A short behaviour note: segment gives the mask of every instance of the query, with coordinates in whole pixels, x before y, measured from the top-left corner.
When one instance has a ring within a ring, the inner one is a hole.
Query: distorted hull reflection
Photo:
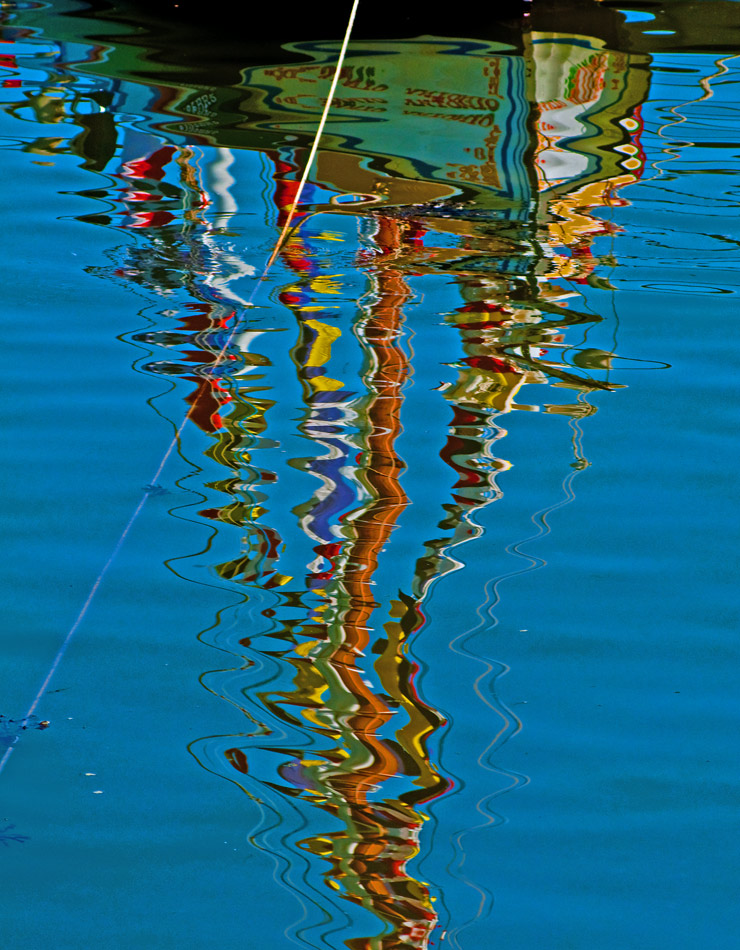
[[[430,803],[448,793],[454,782],[439,760],[439,734],[446,720],[418,691],[418,664],[431,586],[463,567],[458,548],[481,537],[480,511],[501,497],[503,414],[540,410],[578,421],[596,411],[588,396],[617,387],[611,368],[614,353],[585,345],[587,333],[601,318],[577,304],[582,285],[609,289],[605,261],[593,248],[611,229],[604,213],[642,172],[639,107],[648,89],[644,56],[606,48],[599,38],[529,31],[518,50],[502,42],[428,40],[367,42],[349,55],[309,192],[298,211],[299,226],[285,246],[273,304],[283,309],[269,322],[246,304],[261,260],[250,259],[229,230],[240,208],[231,190],[244,152],[259,152],[268,182],[267,209],[280,227],[291,205],[336,53],[336,43],[295,43],[296,63],[249,67],[239,86],[216,89],[159,86],[146,101],[146,120],[134,127],[113,121],[116,110],[130,110],[134,95],[92,57],[81,74],[97,77],[88,95],[89,119],[57,89],[19,100],[15,108],[53,125],[64,114],[83,129],[71,140],[40,139],[30,148],[43,155],[70,150],[111,176],[111,189],[88,194],[100,207],[84,220],[135,235],[98,273],[166,302],[150,328],[130,338],[147,352],[138,368],[177,380],[183,408],[206,439],[205,455],[221,472],[201,487],[209,502],[197,511],[232,554],[210,564],[217,579],[261,604],[259,627],[243,632],[243,704],[253,738],[220,737],[214,747],[194,742],[194,755],[279,811],[281,799],[312,813],[310,834],[294,836],[293,849],[309,855],[328,890],[363,909],[367,933],[342,939],[353,950],[429,946],[449,924],[439,916],[444,882],[425,883],[417,869]],[[431,432],[404,412],[406,393],[415,368],[408,313],[418,281],[445,288],[455,305],[431,309],[449,330],[436,393],[448,406],[447,431]],[[432,458],[447,466],[448,489],[433,505],[419,499],[426,521],[415,545],[396,556],[393,539],[414,499],[407,494],[403,472]],[[358,300],[327,250],[333,214],[358,224],[353,266],[364,284]],[[492,700],[486,711],[502,738],[518,729],[516,718]],[[288,511],[276,493],[282,480],[301,486]],[[404,430],[419,433],[413,456],[402,457],[398,443]],[[298,437],[306,455],[276,453]],[[267,657],[277,672],[262,680],[256,671]],[[276,369],[274,335],[281,336],[282,363]]]

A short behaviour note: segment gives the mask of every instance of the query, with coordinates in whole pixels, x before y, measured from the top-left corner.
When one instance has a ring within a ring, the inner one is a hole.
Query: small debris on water
[[[143,486],[143,491],[150,495],[156,496],[170,494],[170,490],[157,483],[149,483]]]
[[[43,730],[49,727],[50,721],[46,720],[40,721],[36,716],[32,716],[14,720],[0,714],[0,749],[8,748],[17,742],[22,732],[31,729],[36,729]]]
[[[16,827],[11,824],[0,830],[0,843],[4,846],[9,846],[10,842],[23,843],[29,839],[29,837],[25,835],[15,833],[15,834],[9,833]]]

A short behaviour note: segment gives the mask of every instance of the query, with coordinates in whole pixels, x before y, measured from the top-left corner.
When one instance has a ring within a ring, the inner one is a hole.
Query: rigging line
[[[289,229],[317,152],[319,143],[330,109],[344,60],[360,0],[354,0],[352,8],[331,84],[313,143],[292,205],[282,231],[260,279],[264,279],[282,247],[285,236]]]
[[[150,493],[145,491],[116,542],[111,553],[96,578],[84,602],[66,635],[46,675],[22,720],[22,729],[26,728],[63,658],[72,639],[82,623],[104,579],[145,505]],[[328,116],[346,53],[360,0],[354,0],[329,92],[302,177],[286,222],[260,278],[264,280],[279,252],[289,229],[315,157],[322,132]],[[176,431],[160,461],[149,485],[155,485],[172,453],[178,444],[188,421],[199,403],[197,398],[190,407]],[[240,321],[236,320],[213,365],[214,369],[222,362],[239,326]],[[0,775],[15,747],[16,741],[8,746],[0,761]],[[250,297],[250,305],[259,286],[258,282]]]

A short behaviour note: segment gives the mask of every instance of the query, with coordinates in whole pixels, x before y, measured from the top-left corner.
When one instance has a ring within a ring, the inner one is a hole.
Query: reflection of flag
[[[160,181],[165,177],[165,167],[172,158],[177,150],[172,146],[163,146],[144,158],[129,161],[124,164],[122,173],[125,177],[139,179],[148,179]]]
[[[223,427],[223,419],[220,412],[223,405],[231,401],[231,395],[214,379],[189,376],[185,378],[196,384],[196,389],[186,397],[185,401],[191,406],[188,416],[202,431],[214,433]]]
[[[287,162],[278,157],[273,153],[268,153],[273,159],[275,170],[274,176],[275,184],[274,200],[279,211],[278,226],[282,227],[286,222],[290,208],[292,207],[298,193],[299,180],[287,177],[300,173],[300,167],[297,161]],[[315,187],[308,183],[304,187],[302,194],[309,204]],[[294,221],[300,219],[306,212],[297,211],[294,215]]]

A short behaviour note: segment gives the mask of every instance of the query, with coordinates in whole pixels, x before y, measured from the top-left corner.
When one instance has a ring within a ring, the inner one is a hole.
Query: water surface
[[[192,68],[178,45],[109,15],[99,19],[72,1],[4,7],[0,126],[6,213],[3,658],[0,746],[2,769],[3,946],[16,950],[47,947],[392,948],[729,948],[737,945],[736,810],[736,405],[738,62],[731,26],[740,22],[736,3],[706,4],[723,30],[710,40],[681,3],[598,7],[561,9],[561,32],[541,13],[497,36],[364,39],[352,45],[296,228],[264,281],[259,279],[293,200],[339,44],[300,36],[265,62],[229,45],[215,63],[204,46]]]

